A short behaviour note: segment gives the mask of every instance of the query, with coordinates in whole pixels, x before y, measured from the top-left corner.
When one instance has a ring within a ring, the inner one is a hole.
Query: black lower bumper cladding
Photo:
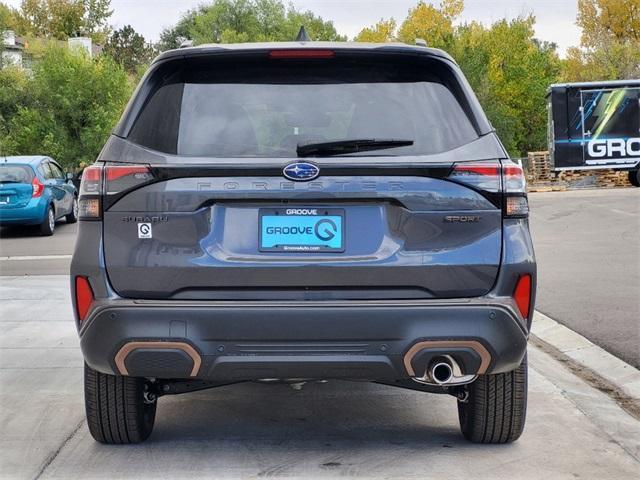
[[[87,363],[93,368],[104,373],[159,378],[188,378],[220,382],[265,379],[355,379],[385,382],[422,376],[433,355],[452,355],[467,374],[496,373],[510,371],[519,365],[526,351],[527,332],[509,305],[475,302],[424,304],[399,303],[357,304],[350,302],[303,302],[286,304],[213,302],[209,304],[122,301],[97,305],[81,329],[81,347]]]

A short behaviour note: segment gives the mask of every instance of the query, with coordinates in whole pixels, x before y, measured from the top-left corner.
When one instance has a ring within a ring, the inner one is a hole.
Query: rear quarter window
[[[453,91],[452,85],[455,81],[445,68],[428,68],[437,62],[417,64],[409,61],[387,62],[378,59],[333,59],[329,61],[256,61],[226,65],[232,70],[226,70],[224,62],[215,69],[210,63],[196,63],[180,75],[183,79],[159,87],[147,101],[132,129],[128,140],[163,153],[189,156],[230,157],[296,157],[296,147],[303,144],[356,139],[406,139],[415,141],[412,146],[375,151],[375,155],[427,155],[448,151],[476,139],[478,135]]]

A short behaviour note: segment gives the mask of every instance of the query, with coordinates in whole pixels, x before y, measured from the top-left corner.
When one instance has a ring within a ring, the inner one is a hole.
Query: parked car
[[[98,442],[137,443],[151,435],[158,397],[246,381],[298,383],[322,379],[364,380],[456,397],[461,430],[471,442],[507,443],[519,438],[524,426],[527,397],[527,343],[535,300],[536,266],[528,223],[528,206],[523,173],[507,154],[455,61],[442,50],[398,44],[296,42],[203,46],[165,52],[155,60],[94,165],[84,170],[80,192],[80,228],[71,267],[71,292],[85,365],[85,400],[89,431]]]
[[[0,225],[36,225],[42,235],[48,236],[54,233],[56,220],[64,217],[67,223],[75,223],[78,218],[78,198],[77,190],[69,178],[63,173],[63,169],[52,158],[41,156],[10,156],[0,158]]]

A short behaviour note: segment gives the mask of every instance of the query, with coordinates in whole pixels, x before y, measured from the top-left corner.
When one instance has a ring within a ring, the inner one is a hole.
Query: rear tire
[[[511,443],[519,438],[524,428],[526,415],[527,397],[527,362],[526,355],[521,365],[516,369],[507,373],[480,375],[478,379],[468,386],[468,399],[466,403],[458,402],[458,411],[461,430],[464,436],[472,442],[493,444],[504,443]]]
[[[86,417],[90,433],[97,442],[108,444],[123,444],[140,443],[147,439],[153,430],[156,412],[156,402],[148,403],[144,399],[145,383],[144,379],[140,378],[104,374],[93,369],[85,364],[85,371],[84,382]]]
[[[71,212],[65,216],[65,220],[67,224],[72,224],[77,222],[78,220],[78,201],[77,197],[74,197]]]
[[[636,187],[640,187],[640,169],[636,170],[632,170],[628,172],[628,177],[631,184]]]
[[[39,233],[43,236],[50,236],[54,234],[55,228],[55,212],[52,205],[50,205],[47,210],[47,212],[43,221],[39,226]]]

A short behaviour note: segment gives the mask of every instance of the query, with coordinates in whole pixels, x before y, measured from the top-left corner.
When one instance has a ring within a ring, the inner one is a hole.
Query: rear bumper
[[[193,378],[216,381],[235,381],[274,378],[362,379],[378,381],[391,381],[423,375],[433,355],[452,355],[467,374],[496,373],[512,370],[519,365],[526,351],[527,335],[526,322],[518,317],[510,299],[481,298],[453,301],[349,302],[195,302],[111,300],[96,304],[80,330],[82,352],[91,367],[104,373],[163,378]]]
[[[43,196],[38,198],[32,198],[24,207],[12,207],[0,206],[0,224],[3,225],[15,224],[26,225],[36,225],[41,223],[44,221],[47,210],[48,202]]]

